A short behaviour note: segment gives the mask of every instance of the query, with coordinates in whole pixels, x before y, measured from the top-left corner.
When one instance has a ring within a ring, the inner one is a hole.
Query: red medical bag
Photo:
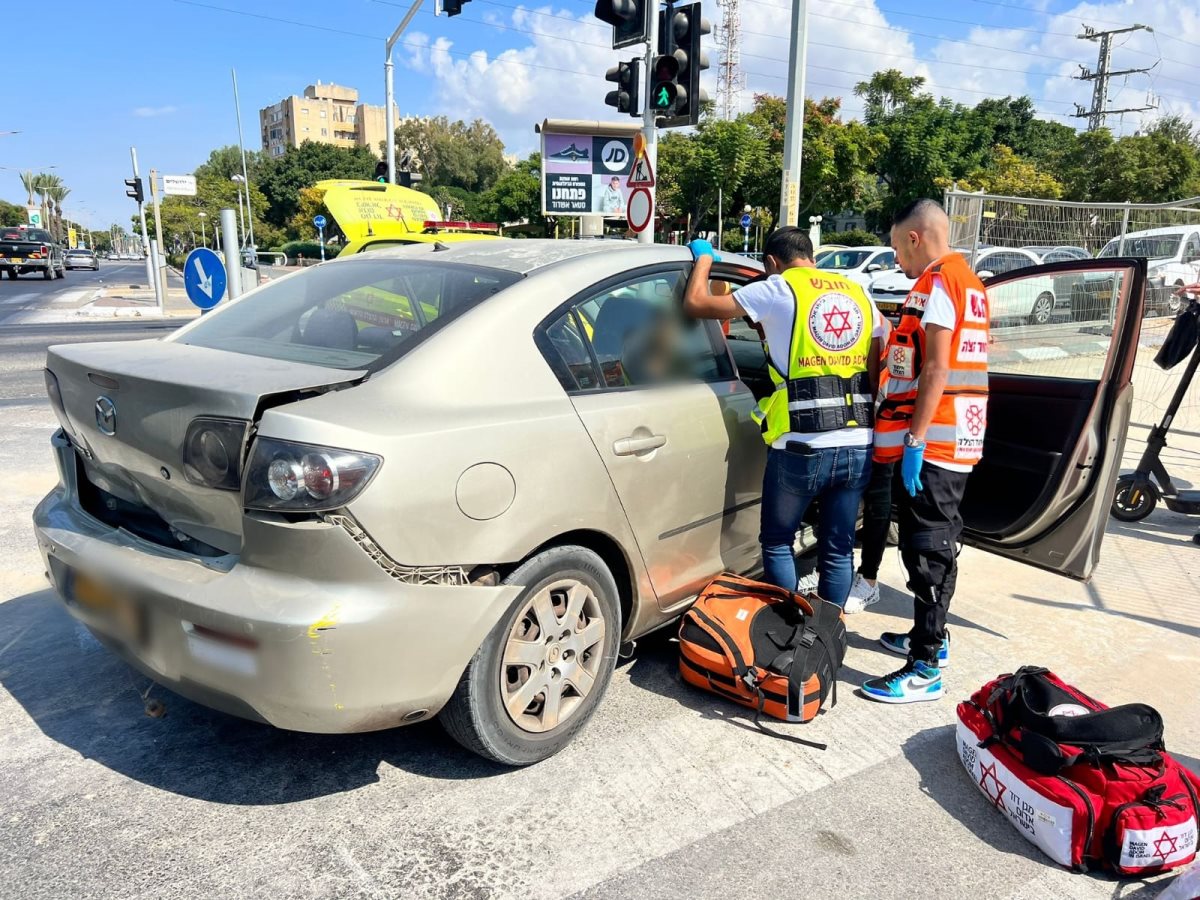
[[[1044,668],[1026,667],[987,683],[957,709],[957,748],[961,761],[978,788],[1021,834],[1061,865],[1080,870],[1102,867],[1123,875],[1150,875],[1187,865],[1196,859],[1200,780],[1164,751],[1162,720],[1156,710],[1142,703],[1110,708],[1068,684]]]

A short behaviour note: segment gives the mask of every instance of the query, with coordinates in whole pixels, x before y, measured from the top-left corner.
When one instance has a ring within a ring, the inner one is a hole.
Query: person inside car
[[[715,255],[710,242],[697,239],[689,244],[695,261],[684,298],[684,312],[696,318],[727,319],[745,316],[765,329],[774,392],[762,400],[755,416],[770,449],[764,477],[760,537],[766,581],[789,590],[797,589],[794,537],[812,500],[820,498],[818,537],[819,596],[842,607],[846,601],[853,573],[852,554],[859,503],[870,475],[873,407],[884,327],[883,318],[860,286],[836,274],[816,271],[809,235],[792,225],[776,229],[766,240],[764,259],[768,277],[728,295],[713,294],[708,282]]]

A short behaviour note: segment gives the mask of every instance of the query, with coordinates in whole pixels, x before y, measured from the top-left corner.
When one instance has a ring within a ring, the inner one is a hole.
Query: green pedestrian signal
[[[676,78],[678,74],[678,61],[671,55],[662,55],[655,58],[653,68],[653,86],[650,99],[652,108],[655,113],[664,116],[672,116],[678,95],[678,87],[676,83]]]
[[[671,93],[668,85],[664,84],[659,87],[655,101],[657,107],[665,109],[670,107],[671,99]]]

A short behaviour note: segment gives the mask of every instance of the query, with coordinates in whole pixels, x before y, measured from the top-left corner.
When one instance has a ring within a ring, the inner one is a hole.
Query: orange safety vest
[[[952,336],[950,368],[946,386],[926,435],[925,460],[972,467],[982,456],[987,417],[989,321],[987,291],[959,252],[952,252],[933,263],[916,282],[903,304],[898,325],[890,334],[886,350],[887,381],[876,418],[874,458],[880,462],[893,462],[902,458],[904,438],[909,429],[919,388],[920,373],[926,354],[926,336],[920,322],[931,292],[938,285],[955,305],[955,323]]]

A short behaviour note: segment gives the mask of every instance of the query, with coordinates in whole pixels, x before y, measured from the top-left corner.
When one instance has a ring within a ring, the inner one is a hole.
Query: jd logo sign
[[[624,142],[617,140],[611,140],[604,144],[600,158],[605,169],[610,172],[618,173],[626,171],[631,161],[631,152],[629,148]]]

